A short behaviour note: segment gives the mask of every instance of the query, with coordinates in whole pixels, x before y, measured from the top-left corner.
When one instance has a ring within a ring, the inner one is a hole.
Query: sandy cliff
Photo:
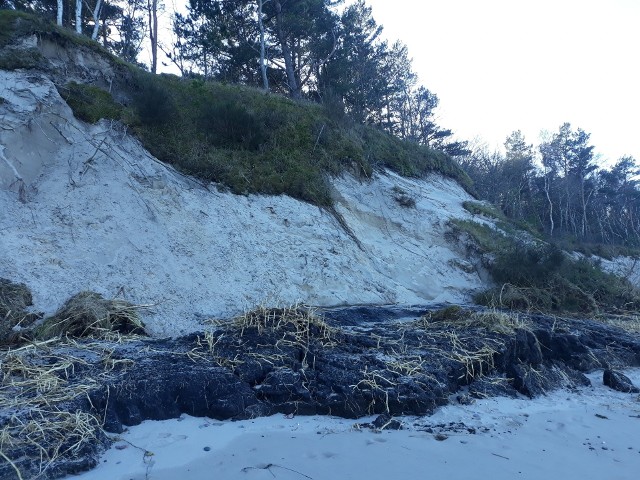
[[[453,181],[436,175],[422,180],[406,179],[385,171],[364,183],[349,176],[333,180],[337,210],[344,220],[342,226],[331,212],[285,197],[231,195],[213,184],[205,185],[182,175],[154,158],[118,125],[104,122],[91,126],[77,120],[45,73],[0,71],[0,119],[0,276],[27,283],[33,289],[36,309],[50,313],[71,295],[82,290],[94,290],[108,297],[119,296],[136,303],[153,305],[143,314],[152,332],[159,334],[176,334],[198,328],[199,321],[210,316],[227,316],[262,302],[273,304],[299,301],[314,305],[417,303],[466,300],[469,292],[482,286],[480,278],[456,258],[460,255],[444,237],[448,218],[468,216],[461,203],[471,197]],[[415,199],[415,206],[403,206],[402,198]]]

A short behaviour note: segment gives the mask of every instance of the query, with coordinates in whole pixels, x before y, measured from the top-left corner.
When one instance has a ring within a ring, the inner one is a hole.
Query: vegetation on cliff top
[[[119,120],[128,125],[151,153],[186,173],[208,181],[218,182],[237,194],[260,193],[276,195],[283,194],[321,206],[330,206],[332,202],[328,177],[348,171],[364,177],[370,176],[374,170],[388,168],[402,175],[417,177],[430,172],[437,172],[455,179],[468,189],[472,189],[470,179],[447,154],[418,144],[401,140],[370,125],[358,124],[328,106],[303,100],[293,100],[277,94],[268,94],[256,88],[167,75],[154,75],[128,63],[125,68],[120,68],[112,92],[118,92],[117,98],[98,86],[72,82],[58,87],[61,94],[71,107],[77,117],[90,122],[103,118]],[[30,16],[10,11],[0,11],[0,24],[4,26],[0,46],[6,46],[19,36],[33,33],[84,48],[89,43],[94,52],[113,58],[96,43]]]

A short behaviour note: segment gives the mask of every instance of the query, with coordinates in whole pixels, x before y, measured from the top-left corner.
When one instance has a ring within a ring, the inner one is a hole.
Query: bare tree
[[[78,34],[82,34],[82,0],[76,0],[75,19],[75,29]]]
[[[258,19],[260,34],[260,65],[263,83],[263,87],[265,91],[269,91],[269,83],[267,73],[266,55],[265,40],[265,33],[263,12],[263,8],[264,4],[268,3],[272,0],[258,0]]]
[[[57,0],[57,24],[58,26],[62,26],[63,15],[64,1],[65,0]]]
[[[158,49],[158,0],[147,0],[147,7],[149,27],[149,35],[151,46],[151,53],[152,57],[151,68],[151,73],[157,73]]]
[[[99,31],[100,22],[99,20],[103,4],[103,0],[97,0],[95,7],[93,11],[93,15],[94,25],[91,38],[96,41]]]
[[[301,98],[301,89],[296,78],[293,55],[286,35],[284,29],[284,21],[282,9],[282,4],[280,0],[275,0],[276,16],[275,14],[277,32],[278,38],[280,43],[285,64],[285,71],[287,79],[287,83],[290,93],[293,98]]]

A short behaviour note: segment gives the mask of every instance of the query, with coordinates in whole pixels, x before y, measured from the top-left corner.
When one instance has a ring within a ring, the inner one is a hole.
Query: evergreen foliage
[[[565,122],[558,130],[536,148],[526,142],[521,132],[513,132],[505,142],[506,154],[479,149],[469,155],[459,158],[459,162],[472,179],[479,197],[489,201],[503,212],[508,219],[521,225],[529,225],[528,231],[542,234],[568,249],[576,249],[588,254],[614,255],[613,246],[621,254],[635,254],[640,246],[640,186],[638,178],[640,168],[633,157],[624,157],[608,169],[600,168],[588,133]]]

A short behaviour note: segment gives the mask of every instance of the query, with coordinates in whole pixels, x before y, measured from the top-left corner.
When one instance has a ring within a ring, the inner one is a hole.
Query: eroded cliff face
[[[436,175],[420,180],[403,178],[388,172],[377,173],[371,181],[363,182],[349,176],[333,179],[337,215],[288,197],[236,196],[213,184],[203,184],[156,160],[118,124],[104,121],[92,126],[75,119],[47,73],[0,71],[0,225],[0,276],[28,284],[34,293],[35,309],[50,313],[76,292],[90,289],[110,297],[119,296],[150,307],[142,313],[152,333],[173,335],[198,329],[204,317],[231,315],[260,303],[275,304],[302,302],[313,305],[420,303],[467,300],[469,293],[484,284],[445,237],[447,219],[468,217],[461,203],[471,197],[453,181]]]

